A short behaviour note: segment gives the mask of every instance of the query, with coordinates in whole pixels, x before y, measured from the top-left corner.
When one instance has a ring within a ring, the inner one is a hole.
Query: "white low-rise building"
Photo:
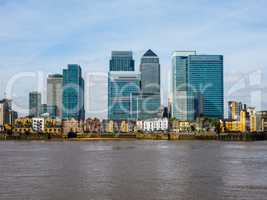
[[[32,118],[32,129],[37,132],[43,132],[44,130],[45,123],[45,119],[43,118]]]
[[[166,118],[157,118],[153,119],[145,120],[143,122],[143,131],[147,132],[160,131],[167,131],[168,129],[168,119]]]

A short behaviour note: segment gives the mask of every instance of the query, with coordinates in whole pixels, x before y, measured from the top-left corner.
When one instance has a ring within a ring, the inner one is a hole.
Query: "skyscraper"
[[[63,76],[60,74],[52,74],[54,75],[49,75],[47,79],[47,107],[48,107],[47,111],[49,112],[50,116],[54,116],[54,115],[59,118],[63,117],[62,116],[62,96],[63,90],[62,92],[63,82]]]
[[[34,91],[35,92],[30,92],[29,97],[29,115],[32,117],[39,117],[41,113],[41,93]]]
[[[136,93],[140,94],[140,75],[135,73],[136,72],[125,72],[119,71],[121,72],[109,72],[108,96],[108,103],[109,107],[108,114],[108,118],[111,120],[133,120],[137,119],[136,106],[139,106],[135,103],[133,103],[133,95]]]
[[[108,118],[111,120],[127,120],[135,118],[134,113],[133,115],[132,98],[134,93],[140,93],[140,75],[134,72],[135,69],[133,57],[133,53],[130,51],[112,51],[109,69],[108,80]]]
[[[223,102],[224,104],[223,79],[223,56],[219,55],[196,55],[196,51],[189,51],[185,52],[175,52],[172,59],[173,65],[173,85],[173,117],[182,120],[194,120],[196,116],[198,111],[203,110],[202,113],[206,117],[223,118],[224,113]],[[195,105],[200,104],[200,101],[202,105]]]
[[[188,76],[189,74],[190,93],[195,97],[200,94],[202,96],[204,108],[203,113],[204,116],[214,118],[220,118],[220,119],[224,117],[224,91],[223,68],[223,55],[190,55],[188,62],[189,67]]]
[[[63,97],[62,102],[63,110],[63,119],[69,119],[73,118],[77,120],[84,120],[85,116],[84,103],[84,80],[82,77],[82,71],[80,66],[76,64],[70,64],[67,69],[63,69]]]
[[[172,59],[172,117],[174,117],[178,119],[179,120],[190,120],[190,121],[194,120],[195,116],[194,105],[193,106],[194,100],[194,99],[190,93],[189,92],[188,70],[189,66],[188,65],[188,57],[191,55],[196,55],[196,51],[177,51],[173,54]]]
[[[151,50],[150,49],[142,56],[141,61],[140,67],[141,79],[141,91],[144,93],[160,93],[160,65],[158,56]]]
[[[135,64],[133,58],[133,53],[130,51],[112,51],[111,59],[110,62],[109,71],[134,71],[135,69]]]
[[[6,124],[12,124],[12,109],[11,100],[5,99],[1,100],[0,101],[0,131],[4,126]]]
[[[141,60],[140,68],[141,78],[141,91],[139,99],[140,99],[141,103],[139,107],[139,114],[140,112],[139,118],[142,119],[147,119],[157,117],[159,117],[160,113],[161,100],[160,91],[160,67],[159,58],[153,51],[149,49],[142,57]]]

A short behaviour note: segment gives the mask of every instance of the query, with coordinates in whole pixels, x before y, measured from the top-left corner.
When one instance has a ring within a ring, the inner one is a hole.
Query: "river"
[[[110,199],[119,200],[130,200],[181,199],[212,200],[223,199],[262,200],[267,198],[267,142],[231,142],[209,141],[148,141],[135,140],[127,141],[63,142],[33,141],[26,142],[16,141],[0,141],[0,199],[7,200],[85,200],[89,199],[102,200]]]

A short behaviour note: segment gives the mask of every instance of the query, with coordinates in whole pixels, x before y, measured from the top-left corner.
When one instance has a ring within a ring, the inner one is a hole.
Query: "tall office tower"
[[[135,73],[136,72],[124,72],[121,71],[117,72],[109,72],[108,96],[108,103],[109,107],[108,112],[108,118],[111,120],[133,120],[137,119],[138,112],[137,114],[136,112],[137,108],[135,107],[139,106],[135,103],[133,103],[133,95],[137,93],[139,94],[140,92],[140,75]]]
[[[130,100],[133,92],[140,92],[140,76],[134,72],[135,68],[135,63],[133,59],[133,53],[130,51],[112,51],[111,55],[111,59],[109,64],[108,85],[108,119],[113,120],[127,120],[131,118],[133,114],[130,111]]]
[[[173,61],[173,116],[181,120],[194,120],[198,113],[199,112],[206,117],[219,118],[223,118],[224,114],[224,97],[223,74],[223,56],[219,55],[196,55],[195,50],[190,52],[175,52],[172,59]]]
[[[223,65],[223,55],[190,55],[188,60],[189,70],[188,72],[189,76],[189,82],[191,87],[189,87],[191,94],[195,97],[200,95],[203,100],[203,115],[207,117],[216,118],[220,119],[224,118],[224,88]]]
[[[160,93],[160,67],[159,58],[153,51],[149,49],[143,56],[141,59],[140,69],[141,77],[141,91],[144,93]]]
[[[141,60],[140,68],[141,78],[141,88],[140,99],[142,102],[140,107],[138,108],[140,109],[139,114],[140,112],[139,118],[142,119],[148,119],[150,118],[159,117],[160,115],[161,98],[160,93],[160,67],[159,58],[153,51],[149,49],[142,57]]]
[[[172,117],[174,117],[179,120],[191,121],[194,120],[195,116],[194,105],[194,99],[192,95],[189,91],[188,69],[189,68],[188,63],[188,57],[191,55],[196,55],[196,51],[178,51],[173,53],[172,60]]]
[[[0,101],[0,131],[4,126],[6,124],[12,124],[12,109],[11,100],[5,99],[1,100]]]
[[[243,107],[241,102],[231,101],[229,101],[228,104],[228,119],[231,120],[239,120],[240,118],[240,113],[242,109],[242,107]]]
[[[76,64],[70,64],[67,69],[63,69],[63,87],[62,110],[63,114],[62,115],[65,120],[73,118],[80,121],[80,120],[84,120],[85,116],[84,103],[84,80],[82,77],[82,71],[80,66]]]
[[[35,92],[30,92],[29,97],[29,115],[32,117],[39,117],[41,113],[41,93],[34,91]]]
[[[109,71],[134,71],[135,69],[135,64],[133,58],[133,53],[130,51],[112,51],[111,59],[110,62]]]
[[[49,75],[47,79],[47,110],[51,117],[53,118],[57,117],[58,118],[62,118],[62,96],[63,90],[62,92],[63,82],[63,76],[60,74],[52,74],[54,75]]]

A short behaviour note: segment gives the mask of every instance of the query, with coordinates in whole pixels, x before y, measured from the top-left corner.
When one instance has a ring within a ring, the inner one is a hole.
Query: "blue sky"
[[[141,0],[55,0],[0,0],[0,97],[4,97],[4,92],[12,77],[24,72],[39,73],[38,77],[20,78],[13,88],[12,96],[15,104],[25,107],[28,105],[28,91],[40,89],[45,94],[45,76],[49,73],[60,73],[68,63],[77,63],[81,65],[86,78],[90,78],[87,84],[87,116],[97,115],[105,118],[106,112],[97,113],[92,111],[100,110],[106,104],[106,75],[111,50],[132,50],[138,67],[141,55],[150,48],[156,52],[160,58],[162,73],[163,102],[166,103],[169,92],[169,76],[171,64],[171,55],[174,50],[196,50],[201,54],[223,54],[225,59],[225,101],[232,99],[241,100],[254,106],[259,106],[259,94],[261,98],[260,105],[262,109],[267,109],[266,94],[267,54],[267,16],[266,12],[267,2],[263,0],[254,1],[250,0],[221,1],[203,0]],[[91,77],[87,74],[97,72],[98,76]],[[41,81],[44,85],[40,86]]]

